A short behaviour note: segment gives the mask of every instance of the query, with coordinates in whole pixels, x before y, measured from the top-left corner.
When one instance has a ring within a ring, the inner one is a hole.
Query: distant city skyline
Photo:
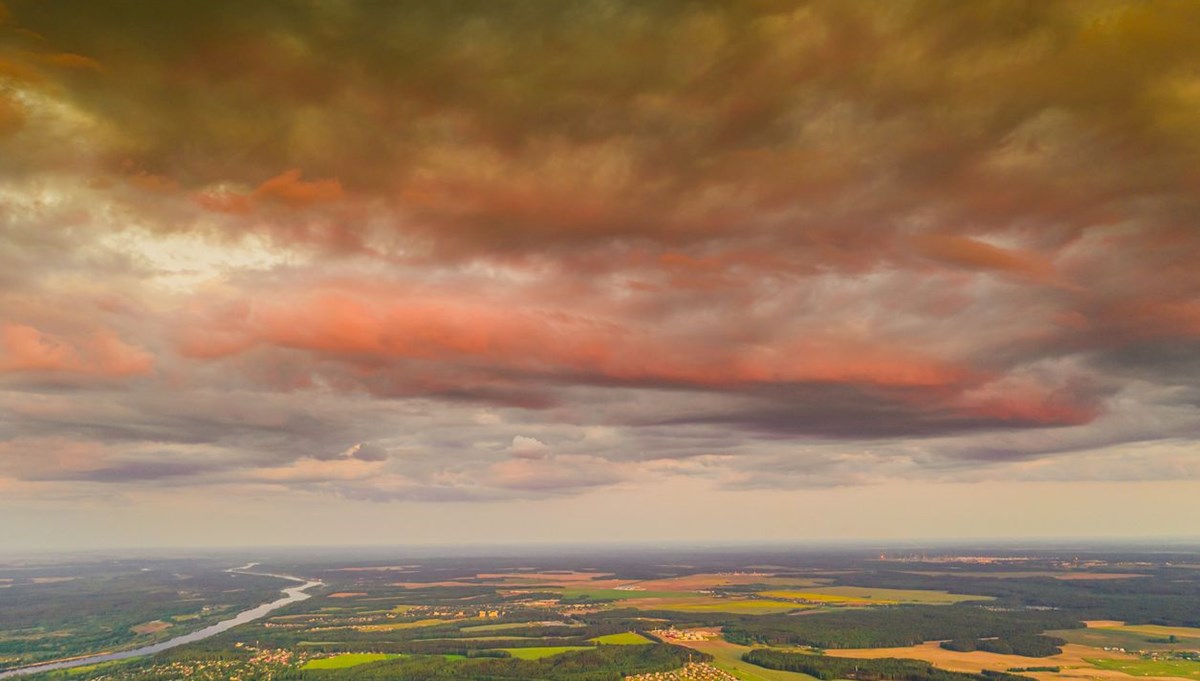
[[[1200,497],[1200,4],[1189,2],[707,2],[592,0],[570,3],[0,1],[0,546],[13,550],[212,546],[1000,539],[1197,537]]]

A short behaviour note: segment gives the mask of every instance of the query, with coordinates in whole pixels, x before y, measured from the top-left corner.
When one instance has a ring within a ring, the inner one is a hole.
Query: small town
[[[682,668],[665,672],[647,673],[624,677],[624,681],[739,681],[736,677],[708,663],[690,663]]]

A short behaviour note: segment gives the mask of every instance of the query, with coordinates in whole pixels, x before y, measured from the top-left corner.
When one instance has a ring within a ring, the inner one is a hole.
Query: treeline
[[[801,653],[794,653],[764,649],[753,649],[741,657],[744,661],[770,669],[803,673],[822,680],[851,679],[858,681],[1032,681],[1028,678],[1001,672],[986,671],[981,674],[954,672],[937,669],[930,663],[918,660],[892,658],[872,659],[851,659]]]
[[[1044,610],[1000,611],[974,606],[923,606],[916,605],[861,610],[851,610],[802,616],[770,615],[743,618],[725,625],[723,631],[729,641],[745,645],[804,645],[822,648],[852,648],[901,647],[919,644],[929,640],[998,638],[1011,639],[1035,635],[1049,629],[1081,628],[1083,623],[1065,613]]]
[[[1019,635],[1006,637],[971,639],[956,639],[940,642],[940,648],[962,652],[982,651],[986,652],[1034,657],[1046,657],[1059,654],[1063,651],[1059,646],[1066,644],[1066,639],[1042,635]]]

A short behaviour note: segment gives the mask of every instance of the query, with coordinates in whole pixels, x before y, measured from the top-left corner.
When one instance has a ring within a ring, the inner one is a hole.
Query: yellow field
[[[1004,670],[1012,668],[1038,666],[1054,666],[1062,668],[1060,672],[1020,672],[1025,676],[1034,677],[1040,681],[1091,680],[1129,681],[1135,678],[1117,669],[1124,663],[1135,665],[1142,661],[1135,655],[1101,650],[1088,646],[1069,644],[1062,646],[1063,654],[1039,658],[991,653],[981,651],[961,652],[942,649],[937,642],[927,642],[913,647],[868,649],[828,649],[825,654],[832,656],[865,659],[893,657],[924,660],[940,668],[952,671],[979,673],[985,670]],[[1106,658],[1106,668],[1099,668],[1091,661],[1101,657]],[[1148,678],[1189,678],[1185,676],[1167,677],[1137,676],[1141,680]]]
[[[1200,639],[1200,628],[1176,626],[1144,625],[1126,625],[1122,622],[1107,622],[1093,621],[1088,623],[1089,628],[1113,629],[1144,634],[1157,637],[1168,637],[1173,635],[1179,638]]]
[[[1200,649],[1200,628],[1158,626],[1154,625],[1127,625],[1119,621],[1088,621],[1086,629],[1075,629],[1047,632],[1075,643],[1100,649],[1107,648],[1122,648],[1128,650],[1178,651]],[[1097,650],[1097,657],[1104,656],[1102,650]],[[1177,640],[1173,642],[1166,640],[1173,636]]]

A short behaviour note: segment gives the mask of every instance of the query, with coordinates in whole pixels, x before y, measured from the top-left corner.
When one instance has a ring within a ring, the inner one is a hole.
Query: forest
[[[1032,681],[1027,677],[999,672],[987,672],[980,674],[953,672],[937,669],[930,663],[916,660],[888,658],[876,659],[851,659],[801,653],[794,653],[763,649],[755,649],[742,656],[745,661],[770,669],[803,673],[825,681],[836,679],[852,679],[856,681]]]

